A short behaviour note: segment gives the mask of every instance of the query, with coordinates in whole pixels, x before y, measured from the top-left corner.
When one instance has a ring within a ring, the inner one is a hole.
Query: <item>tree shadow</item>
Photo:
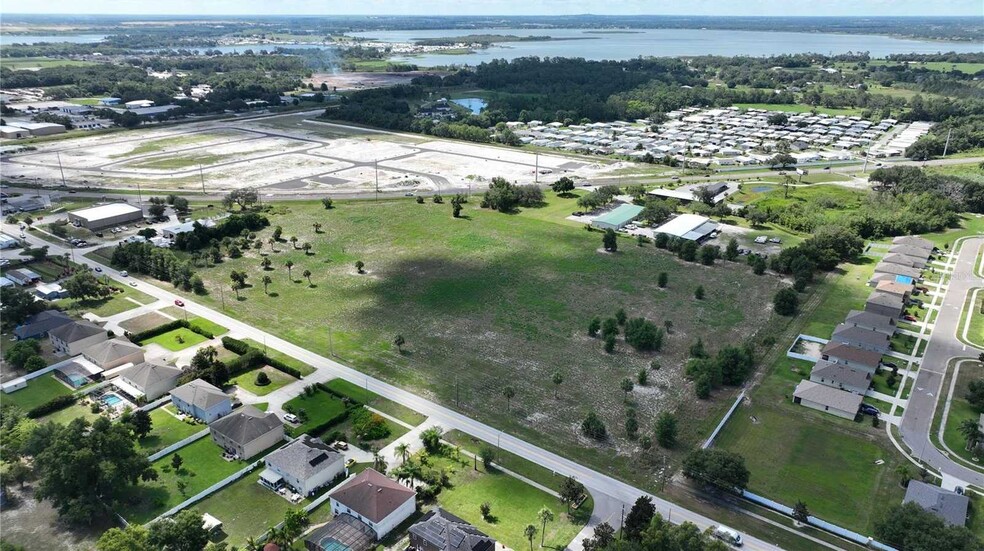
[[[318,285],[316,284],[309,284],[308,287],[309,288],[313,289],[318,287]]]
[[[272,298],[280,297],[278,292],[270,292],[272,293],[268,293],[268,296]]]

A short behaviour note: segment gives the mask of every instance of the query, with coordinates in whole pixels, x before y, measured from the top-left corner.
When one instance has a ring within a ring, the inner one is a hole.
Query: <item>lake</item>
[[[486,107],[487,103],[486,101],[480,98],[461,98],[450,100],[454,103],[462,106],[470,110],[474,114],[479,114],[482,109]]]
[[[62,43],[94,43],[102,40],[108,35],[102,34],[75,34],[53,35],[18,35],[0,34],[0,45],[4,45],[17,43],[26,44],[33,44],[41,42]]]
[[[511,59],[528,56],[551,57],[580,57],[592,60],[612,59],[623,60],[643,56],[675,57],[680,56],[711,55],[733,56],[737,55],[760,56],[813,52],[824,54],[841,54],[849,51],[870,53],[873,58],[897,53],[980,52],[982,47],[975,43],[937,42],[872,35],[685,29],[641,29],[630,32],[607,33],[583,29],[478,29],[373,31],[348,34],[363,38],[373,38],[387,42],[409,42],[417,38],[435,38],[461,36],[471,34],[493,34],[523,36],[550,36],[560,40],[503,43],[465,55],[430,54],[394,57],[394,61],[414,63],[421,66],[477,64],[495,59]]]

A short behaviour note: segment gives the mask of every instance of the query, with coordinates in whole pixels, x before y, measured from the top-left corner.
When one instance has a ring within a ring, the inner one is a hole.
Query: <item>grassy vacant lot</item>
[[[984,367],[978,362],[965,362],[961,364],[943,434],[943,439],[949,449],[966,460],[971,461],[974,455],[966,449],[966,440],[960,433],[958,429],[961,422],[969,419],[978,422],[981,412],[972,407],[965,397],[970,382],[984,377]],[[951,376],[947,378],[943,392],[948,392],[954,366],[951,365],[950,370]],[[934,423],[934,433],[939,427]],[[942,416],[942,411],[937,414]]]
[[[242,389],[258,396],[263,396],[297,380],[293,377],[269,366],[262,366],[262,367],[245,372],[237,376],[230,380],[230,384],[234,384],[238,386]],[[256,375],[261,372],[266,373],[270,380],[269,384],[262,386],[256,385]]]
[[[61,299],[54,302],[69,315],[80,316],[85,313],[90,312],[102,317],[107,317],[156,301],[153,297],[128,286],[111,284],[121,291],[103,299],[77,300],[69,298]]]
[[[634,471],[637,446],[624,438],[624,396],[617,383],[658,359],[663,369],[649,377],[652,385],[633,393],[642,426],[649,427],[661,410],[678,410],[686,445],[701,438],[708,409],[719,409],[717,402],[696,402],[689,386],[680,375],[688,348],[699,336],[713,348],[747,339],[772,320],[769,303],[779,284],[774,276],[755,277],[745,264],[719,263],[713,267],[682,262],[663,251],[624,240],[617,255],[598,253],[602,237],[562,218],[576,209],[576,199],[559,199],[550,194],[548,206],[511,215],[477,209],[477,197],[468,204],[462,219],[452,219],[449,206],[408,200],[339,202],[329,211],[316,202],[273,206],[272,227],[257,234],[265,243],[276,225],[282,226],[284,239],[294,236],[313,245],[310,256],[284,242],[199,271],[212,293],[198,300],[220,308],[217,286],[228,288],[230,270],[246,271],[254,287],[241,291],[242,301],[226,300],[226,311],[318,353],[329,354],[328,331],[330,326],[335,354],[344,362],[439,401],[556,450],[585,456],[585,444],[571,429],[590,410],[597,410],[611,429],[614,441],[594,459],[608,466],[615,457],[627,473]],[[600,341],[586,337],[586,322],[595,316],[610,317],[622,306],[630,317],[643,316],[662,326],[668,318],[674,323],[661,354],[636,353],[620,340],[615,354],[605,354]],[[517,390],[510,412],[501,397],[507,384]],[[555,400],[551,375],[559,370],[566,379]],[[659,289],[655,277],[664,270],[670,276],[667,289]],[[271,257],[275,270],[263,273],[259,255]],[[274,279],[267,296],[258,282],[265,273]],[[391,344],[398,333],[407,340],[402,354]],[[698,302],[692,297],[698,284],[704,287],[707,299]],[[293,283],[282,265],[288,260],[295,262]],[[299,274],[306,269],[312,270],[313,289]],[[358,259],[366,263],[366,274],[358,274],[353,266]],[[313,231],[314,222],[323,223],[322,234]]]
[[[29,381],[26,387],[9,394],[2,394],[3,403],[15,405],[26,411],[45,403],[58,396],[71,394],[72,390],[53,376],[55,375],[48,374],[36,378]]]
[[[282,519],[287,510],[301,508],[310,502],[306,499],[295,505],[258,483],[261,467],[193,506],[201,512],[210,514],[223,521],[222,532],[228,536],[224,540],[231,545],[241,546],[248,537],[258,537]]]
[[[133,491],[134,498],[117,511],[131,522],[146,523],[165,511],[246,466],[244,461],[225,461],[221,456],[223,450],[207,436],[185,447],[156,461],[151,465],[158,471],[159,479],[151,482],[141,482]],[[184,459],[180,471],[176,472],[171,465],[172,458],[176,452]],[[185,492],[181,492],[178,486],[179,479],[186,483]]]
[[[123,329],[132,333],[138,333],[155,328],[171,321],[170,319],[158,313],[153,311],[129,319],[124,321],[119,324]]]
[[[828,108],[819,106],[815,107],[809,105],[799,104],[737,104],[736,102],[735,107],[746,109],[762,109],[772,111],[782,111],[796,113],[810,113],[814,111],[821,114],[834,115],[860,115],[863,110],[858,108],[852,109],[846,108],[842,109],[838,108]]]
[[[190,133],[181,134],[169,137],[145,141],[141,143],[128,152],[110,156],[110,158],[121,158],[156,153],[172,148],[195,145],[204,142],[220,137],[224,136],[228,133],[220,131],[214,131],[210,132]],[[241,135],[238,133],[229,133],[233,135]]]
[[[544,546],[556,549],[564,549],[583,526],[583,518],[590,516],[589,510],[580,510],[575,513],[577,519],[576,523],[567,518],[565,506],[556,498],[511,476],[495,470],[487,471],[480,465],[476,472],[466,457],[460,462],[455,462],[447,458],[431,456],[429,462],[433,468],[448,468],[454,470],[451,477],[452,487],[442,490],[437,499],[438,505],[465,520],[510,548],[520,550],[529,545],[523,534],[524,527],[528,524],[533,524],[540,528],[536,513],[545,506],[555,512],[556,521],[547,523]],[[490,502],[493,522],[489,522],[482,518],[479,508],[482,502]],[[539,531],[533,543],[537,544],[540,537]]]
[[[361,402],[371,407],[411,425],[416,426],[426,420],[425,416],[414,411],[407,407],[387,399],[347,381],[342,379],[334,379],[325,384],[334,392]]]
[[[175,169],[184,168],[202,165],[207,166],[217,163],[234,155],[230,154],[188,153],[188,154],[178,154],[138,161],[129,162],[125,165],[130,168],[147,169]]]
[[[157,344],[171,351],[178,351],[206,341],[205,337],[186,328],[181,327],[143,341],[140,345],[145,346],[149,344]]]
[[[303,377],[314,372],[314,368],[302,362],[275,350],[266,348],[263,344],[251,339],[242,339],[247,343],[253,347],[263,351],[269,358],[280,361],[291,367],[297,369]]]
[[[857,209],[862,203],[865,196],[864,192],[837,185],[818,185],[799,187],[790,187],[787,194],[783,186],[766,184],[744,183],[741,187],[741,191],[733,196],[735,202],[754,205],[762,210],[782,208],[792,205],[800,205],[808,212],[813,209],[845,212]],[[834,176],[821,174],[816,176]]]
[[[546,487],[558,492],[565,477],[558,475],[551,470],[533,462],[504,450],[495,450],[495,463],[508,470],[530,479]],[[456,430],[452,430],[444,434],[443,439],[464,450],[473,454],[478,455],[484,446],[494,446],[494,443],[486,443],[469,435]]]
[[[385,437],[375,440],[364,440],[358,439],[352,431],[353,424],[351,417],[331,428],[344,434],[343,440],[351,443],[355,443],[361,448],[367,450],[371,448],[379,449],[383,448],[410,431],[402,425],[385,418],[384,421],[389,430],[389,434]]]
[[[305,433],[342,413],[345,409],[345,402],[323,391],[318,391],[309,396],[303,394],[286,402],[285,407],[291,407],[293,411],[298,412],[303,409],[306,413],[308,420],[292,431],[297,435]]]
[[[13,58],[5,57],[0,66],[14,70],[68,66],[83,66],[96,64],[93,62],[81,61],[77,60],[61,59],[42,57],[29,57]]]
[[[180,420],[163,408],[157,408],[150,413],[152,424],[152,431],[145,437],[137,441],[138,447],[149,455],[178,442],[208,427],[202,424],[193,425]]]

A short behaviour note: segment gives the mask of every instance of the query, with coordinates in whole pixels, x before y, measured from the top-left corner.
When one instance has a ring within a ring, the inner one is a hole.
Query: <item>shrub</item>
[[[260,371],[256,374],[255,381],[256,386],[266,386],[270,384],[270,380],[268,375],[264,371]]]
[[[598,416],[593,412],[589,412],[583,421],[581,427],[582,432],[584,435],[596,440],[600,441],[605,439],[607,435],[607,430],[604,424]]]
[[[662,347],[664,336],[663,330],[650,321],[640,317],[629,320],[625,326],[625,339],[628,344],[641,351],[659,351]]]
[[[35,419],[65,408],[74,404],[78,398],[74,395],[63,395],[54,398],[45,403],[35,407],[27,412],[26,417],[31,419]]]
[[[391,431],[384,418],[362,407],[354,410],[351,416],[352,419],[353,431],[356,437],[362,440],[377,440],[389,436]]]
[[[796,292],[791,288],[782,288],[776,294],[773,300],[775,312],[780,315],[789,316],[793,315],[797,312],[799,299]]]

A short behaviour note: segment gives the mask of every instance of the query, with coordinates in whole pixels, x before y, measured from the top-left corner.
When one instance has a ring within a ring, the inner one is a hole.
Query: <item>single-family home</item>
[[[904,302],[908,300],[915,288],[915,286],[911,283],[901,283],[897,281],[879,281],[875,287],[876,291],[900,297]]]
[[[858,394],[864,395],[871,384],[872,378],[871,372],[824,360],[818,360],[811,371],[810,380],[814,382],[837,388]]]
[[[215,386],[201,379],[195,379],[170,391],[171,401],[178,410],[206,423],[211,423],[232,411],[232,404],[230,398]]]
[[[250,405],[246,405],[240,409],[212,422],[209,426],[210,434],[214,442],[227,451],[243,459],[248,459],[282,441],[284,434],[283,423],[276,414],[264,412]]]
[[[64,324],[72,323],[74,320],[66,314],[57,310],[46,310],[27,318],[22,324],[15,327],[13,332],[16,338],[20,340],[32,338],[41,338],[48,335],[49,331]]]
[[[120,338],[114,338],[93,345],[83,350],[82,354],[85,358],[106,370],[122,366],[128,363],[136,364],[144,362],[144,352],[141,347]]]
[[[46,300],[54,300],[68,296],[67,292],[60,284],[54,283],[49,284],[45,283],[39,283],[33,290],[34,294],[40,298]]]
[[[150,361],[138,364],[121,371],[113,383],[135,398],[144,398],[149,402],[157,399],[176,387],[178,379],[183,372],[179,368]]]
[[[417,551],[494,551],[496,547],[496,541],[465,521],[438,507],[433,509],[408,529],[410,546]]]
[[[825,412],[847,419],[855,419],[863,398],[861,395],[804,379],[799,383],[794,391],[794,403]]]
[[[31,270],[22,268],[22,269],[9,270],[4,277],[6,277],[15,283],[22,286],[29,286],[41,281],[41,276]]]
[[[916,480],[911,480],[907,487],[903,503],[915,503],[925,510],[937,516],[950,525],[965,526],[967,518],[969,505],[969,498],[964,495]]]
[[[336,516],[347,515],[354,517],[371,528],[375,534],[377,540],[381,539],[415,512],[416,506],[415,500],[416,492],[370,468],[368,468],[329,493],[332,513]]]
[[[821,358],[825,360],[849,366],[849,367],[874,373],[880,365],[882,354],[872,351],[862,349],[852,345],[836,342],[828,342],[821,350]]]
[[[105,329],[87,320],[80,320],[62,325],[49,331],[49,339],[55,352],[72,356],[79,355],[84,350],[98,343],[108,340],[108,335]]]
[[[881,259],[883,263],[898,264],[902,266],[915,268],[921,270],[925,268],[926,264],[926,260],[902,254],[888,253]]]
[[[902,244],[894,244],[888,250],[888,254],[897,254],[920,259],[927,262],[931,255],[932,251],[915,246],[913,246]]]
[[[904,302],[901,297],[876,291],[870,295],[865,304],[864,309],[865,311],[887,316],[897,318],[901,315],[904,307]]]
[[[895,276],[900,276],[912,278],[913,280],[917,280],[921,278],[922,273],[921,269],[891,263],[882,261],[878,263],[874,270],[873,280],[880,274],[889,274]],[[869,279],[869,285],[873,286],[877,283],[873,283]]]
[[[920,248],[931,252],[935,249],[935,245],[930,241],[926,239],[914,236],[899,236],[892,239],[893,245],[905,245]]]
[[[874,313],[856,310],[851,310],[845,320],[844,324],[863,328],[883,333],[890,336],[894,334],[897,327],[895,318]]]
[[[830,342],[838,342],[853,345],[859,348],[876,352],[883,354],[889,352],[891,341],[889,336],[883,333],[859,327],[844,324],[840,324],[835,328]]]
[[[260,476],[260,483],[277,490],[285,484],[296,492],[305,496],[310,495],[320,488],[329,484],[345,471],[343,455],[319,439],[305,434],[283,447],[270,454],[264,458],[265,467]]]

